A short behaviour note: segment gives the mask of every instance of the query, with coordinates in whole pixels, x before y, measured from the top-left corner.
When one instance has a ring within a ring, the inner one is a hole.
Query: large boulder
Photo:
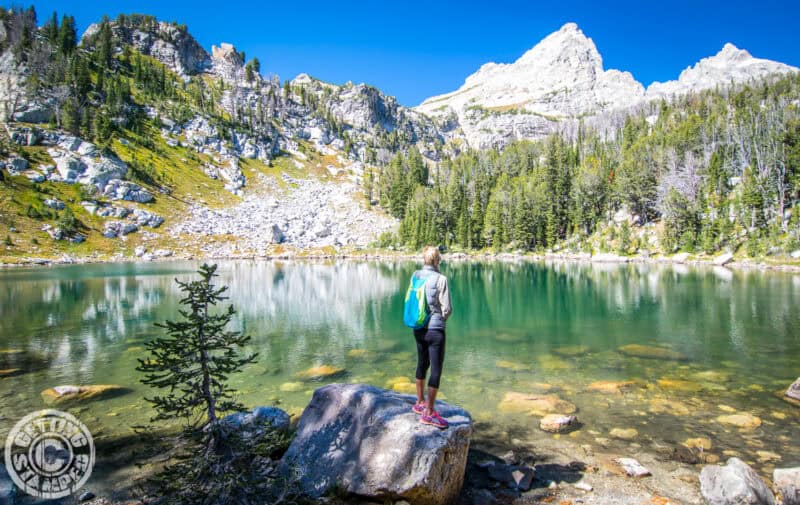
[[[800,505],[800,466],[793,468],[775,469],[773,473],[773,488],[781,501],[781,505]]]
[[[448,429],[442,430],[420,423],[418,416],[412,412],[415,397],[361,384],[331,384],[316,390],[299,421],[296,436],[282,460],[280,468],[284,476],[295,475],[305,493],[316,499],[334,488],[354,494],[382,500],[404,499],[419,505],[437,505],[451,503],[458,495],[463,483],[472,427],[471,417],[464,409],[437,401],[436,410],[451,423]]]
[[[772,493],[765,483],[753,469],[736,457],[728,459],[726,466],[716,465],[703,467],[700,476],[701,492],[708,505],[776,505],[776,501]]]

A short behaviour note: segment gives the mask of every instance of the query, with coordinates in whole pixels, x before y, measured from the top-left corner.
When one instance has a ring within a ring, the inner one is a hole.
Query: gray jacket
[[[446,326],[446,320],[450,317],[452,310],[447,278],[430,265],[426,265],[420,270],[416,271],[414,275],[422,279],[425,279],[432,276],[436,277],[435,282],[426,282],[426,295],[429,308],[431,312],[431,317],[428,324],[428,329],[439,329],[444,330]]]

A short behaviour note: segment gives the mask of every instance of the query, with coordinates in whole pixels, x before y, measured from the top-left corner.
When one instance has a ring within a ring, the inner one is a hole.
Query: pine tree
[[[151,355],[150,359],[139,360],[138,370],[146,374],[141,382],[159,389],[167,389],[164,394],[145,399],[155,407],[157,414],[153,420],[184,419],[188,424],[187,431],[194,432],[199,428],[218,423],[218,413],[243,410],[243,406],[233,399],[234,391],[227,383],[229,375],[240,372],[244,366],[255,361],[256,354],[241,355],[238,349],[249,343],[250,337],[225,329],[235,313],[232,305],[219,314],[213,314],[209,311],[228,297],[222,296],[229,288],[215,286],[212,282],[218,266],[203,264],[199,269],[200,280],[186,282],[176,281],[185,296],[180,302],[186,308],[179,311],[183,319],[177,322],[167,321],[156,325],[165,330],[168,336],[157,338],[145,345]],[[200,421],[196,418],[201,412]]]
[[[101,22],[96,47],[96,60],[100,68],[100,75],[102,75],[103,69],[110,68],[113,55],[113,36],[109,20],[107,16],[104,16]]]
[[[69,55],[73,53],[76,47],[77,41],[76,29],[75,24],[75,20],[73,16],[63,15],[58,34],[58,44],[62,54]]]

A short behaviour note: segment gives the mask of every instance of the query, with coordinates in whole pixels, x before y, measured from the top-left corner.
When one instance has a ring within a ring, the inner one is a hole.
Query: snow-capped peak
[[[731,43],[726,43],[716,55],[701,59],[698,63],[685,69],[676,81],[655,82],[647,88],[646,98],[653,99],[681,95],[706,89],[710,89],[720,85],[745,82],[772,74],[793,72],[799,70],[794,67],[770,60],[755,58],[746,50],[740,49]]]
[[[559,116],[566,116],[626,105],[632,96],[642,96],[645,89],[628,73],[603,70],[602,59],[593,41],[585,35],[575,23],[567,23],[526,52],[516,62],[509,64],[487,63],[466,79],[464,85],[457,91],[425,100],[418,108],[422,112],[433,114],[445,113],[449,109],[459,112],[471,107],[478,106],[489,109],[515,110]]]

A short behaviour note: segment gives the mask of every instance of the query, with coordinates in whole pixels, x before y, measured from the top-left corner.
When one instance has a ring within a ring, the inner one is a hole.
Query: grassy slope
[[[106,198],[92,197],[100,202],[130,208],[142,208],[166,218],[164,223],[157,229],[144,228],[121,239],[102,237],[105,219],[89,214],[80,203],[88,197],[79,185],[54,182],[33,183],[25,176],[7,177],[5,182],[0,184],[0,263],[19,263],[29,258],[56,259],[66,255],[99,260],[120,259],[132,256],[137,245],[144,244],[148,250],[167,249],[183,255],[199,256],[204,243],[229,242],[236,238],[225,236],[203,237],[171,237],[167,229],[187,215],[192,204],[199,204],[214,208],[225,208],[236,204],[241,199],[224,189],[224,181],[211,179],[203,171],[204,166],[215,161],[212,157],[183,146],[169,146],[157,127],[150,124],[138,135],[129,131],[123,132],[128,144],[113,140],[110,148],[120,159],[145,171],[153,180],[137,178],[131,169],[126,177],[145,187],[153,193],[155,200],[148,204],[118,201],[112,202]],[[281,175],[286,174],[296,179],[312,177],[329,182],[341,182],[346,174],[331,175],[327,166],[343,167],[337,156],[321,155],[302,141],[299,148],[306,158],[297,165],[297,159],[285,154],[266,164],[258,160],[240,159],[240,167],[247,179],[246,191],[262,193],[292,190]],[[48,198],[57,198],[67,205],[81,224],[80,231],[87,239],[81,244],[52,240],[42,227],[47,224],[57,227],[59,213],[46,207],[43,202]],[[53,163],[45,147],[16,147],[19,154],[27,158],[32,168]],[[295,251],[285,246],[275,246],[270,254],[334,254],[332,248],[316,251]],[[43,217],[29,217],[25,211],[31,206]],[[2,243],[7,235],[13,245]],[[156,238],[144,239],[153,233]]]

